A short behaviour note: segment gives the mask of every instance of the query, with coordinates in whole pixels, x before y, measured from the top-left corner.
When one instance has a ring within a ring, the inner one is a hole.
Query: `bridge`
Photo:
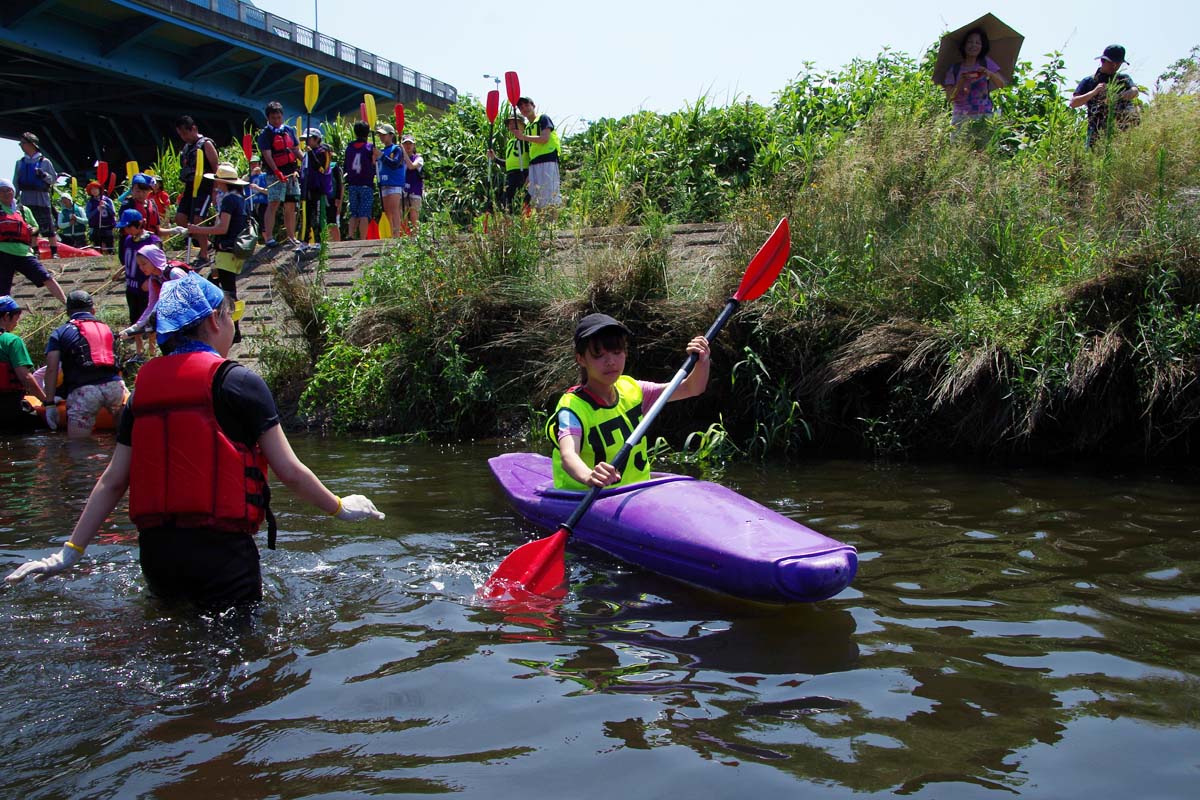
[[[0,9],[0,138],[17,139],[23,131],[34,131],[58,170],[87,176],[94,161],[153,163],[165,140],[174,137],[173,119],[189,113],[220,146],[239,140],[248,127],[265,123],[263,108],[270,99],[282,101],[288,118],[304,113],[304,79],[310,73],[319,75],[321,92],[312,114],[317,119],[357,113],[364,93],[372,93],[382,109],[400,102],[444,109],[457,100],[457,89],[410,68],[266,12],[243,0],[5,0]]]

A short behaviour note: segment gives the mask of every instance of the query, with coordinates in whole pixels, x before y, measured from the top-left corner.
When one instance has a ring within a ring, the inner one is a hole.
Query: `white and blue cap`
[[[157,306],[156,338],[160,346],[168,341],[174,333],[210,316],[225,300],[224,292],[216,285],[193,272],[177,280],[166,282],[162,287]]]

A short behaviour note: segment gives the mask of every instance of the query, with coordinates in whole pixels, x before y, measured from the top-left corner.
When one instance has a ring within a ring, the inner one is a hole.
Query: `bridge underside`
[[[420,75],[414,86],[338,57],[284,39],[281,27],[262,30],[182,0],[114,0],[7,0],[0,16],[0,138],[17,139],[23,131],[34,131],[59,170],[87,176],[94,161],[154,163],[159,148],[174,135],[173,119],[186,112],[221,146],[240,139],[249,126],[260,126],[264,120],[263,108],[270,99],[282,102],[289,118],[304,114],[304,79],[308,73],[320,76],[320,94],[313,111],[314,121],[357,112],[364,92],[373,93],[381,110],[398,101],[444,108],[454,99],[453,89]]]

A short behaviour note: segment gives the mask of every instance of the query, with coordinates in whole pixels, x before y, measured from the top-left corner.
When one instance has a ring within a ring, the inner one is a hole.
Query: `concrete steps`
[[[285,246],[269,250],[260,247],[238,280],[238,295],[246,304],[246,313],[242,323],[243,341],[234,347],[231,356],[254,365],[256,351],[265,344],[298,339],[302,334],[285,303],[278,296],[272,280],[280,270],[302,274],[311,273],[318,263],[315,258],[297,262],[295,252]],[[125,311],[123,271],[113,256],[104,257],[63,259],[43,262],[54,273],[66,292],[82,288],[92,293],[98,307],[115,306]],[[673,226],[667,260],[682,274],[700,274],[712,268],[726,253],[730,233],[725,225],[704,223]],[[555,237],[552,257],[563,270],[580,269],[591,256],[607,249],[619,250],[644,231],[638,226],[559,231]],[[329,244],[324,285],[333,294],[349,288],[365,267],[388,254],[389,241],[354,241]],[[36,289],[18,274],[14,280],[13,297],[42,314],[60,312],[62,307],[43,289]],[[183,258],[184,253],[173,253],[172,257]]]

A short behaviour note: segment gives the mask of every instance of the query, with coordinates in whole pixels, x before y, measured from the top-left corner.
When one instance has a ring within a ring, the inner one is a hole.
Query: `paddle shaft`
[[[683,364],[652,406],[626,440],[611,463],[619,472],[623,469],[633,449],[640,441],[675,391],[694,369],[699,357],[696,353],[689,353]],[[595,486],[591,488],[567,520],[559,528],[570,532],[591,507],[604,487]],[[736,298],[730,298],[720,314],[706,333],[706,337],[710,343],[715,339],[728,321],[736,311],[740,303]]]

